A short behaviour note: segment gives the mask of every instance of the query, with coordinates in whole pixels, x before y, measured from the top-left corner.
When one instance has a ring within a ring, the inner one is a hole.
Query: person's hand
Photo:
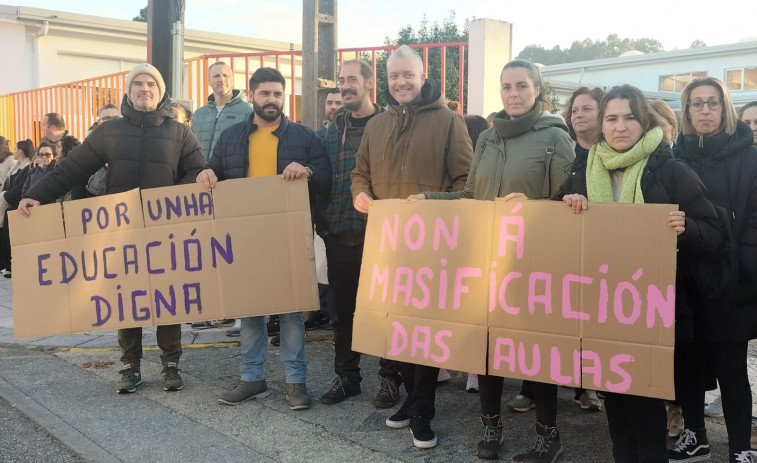
[[[685,212],[680,210],[670,212],[668,217],[668,221],[671,228],[676,231],[677,235],[681,235],[685,230]]]
[[[524,201],[529,199],[525,194],[518,192],[512,192],[503,197],[497,198],[498,199],[505,201],[515,200],[518,201]]]
[[[206,189],[210,191],[211,189],[215,187],[217,180],[218,180],[216,175],[212,169],[205,169],[198,174],[196,178],[196,182],[204,185]]]
[[[286,166],[281,175],[281,178],[288,181],[294,180],[304,177],[309,177],[310,173],[306,167],[296,162],[293,162]]]
[[[367,214],[370,206],[373,200],[368,194],[364,192],[360,192],[354,199],[354,208],[358,211]]]
[[[424,194],[415,194],[413,195],[409,195],[406,200],[408,201],[425,200],[426,198]]]
[[[588,201],[586,197],[580,194],[573,194],[569,195],[565,195],[562,200],[570,207],[575,214],[579,214],[584,210],[588,210]]]
[[[40,202],[31,198],[23,198],[19,203],[18,207],[18,211],[25,217],[29,217],[30,213],[29,209],[30,207],[39,206]]]

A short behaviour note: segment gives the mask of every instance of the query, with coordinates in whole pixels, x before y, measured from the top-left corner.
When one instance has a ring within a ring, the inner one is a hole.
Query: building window
[[[677,74],[665,75],[661,76],[660,78],[659,91],[677,92],[681,92],[688,83],[697,78],[701,78],[706,77],[707,73],[703,71],[701,72],[694,72]]]
[[[728,70],[726,72],[726,83],[729,90],[753,90],[757,89],[757,67],[752,68],[744,68]]]

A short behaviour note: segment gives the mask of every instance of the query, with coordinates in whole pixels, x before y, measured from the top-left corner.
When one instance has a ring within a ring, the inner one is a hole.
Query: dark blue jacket
[[[331,166],[320,140],[313,130],[305,126],[290,121],[286,116],[282,115],[281,124],[271,133],[279,139],[277,149],[277,173],[281,174],[286,166],[294,161],[314,171],[309,186],[311,209],[316,210],[318,203],[323,203],[330,192],[331,184]],[[249,135],[259,127],[253,122],[255,113],[251,113],[246,121],[232,125],[221,134],[213,150],[213,154],[206,167],[214,171],[219,180],[247,177],[249,165]]]

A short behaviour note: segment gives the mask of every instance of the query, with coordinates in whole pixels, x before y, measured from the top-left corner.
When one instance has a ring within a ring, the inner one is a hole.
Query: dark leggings
[[[689,429],[701,429],[705,427],[703,405],[706,386],[707,370],[715,374],[719,383],[729,443],[729,450],[731,454],[744,451],[750,448],[752,398],[747,374],[747,357],[748,343],[744,341],[735,343],[689,344],[676,346],[675,357],[675,376],[676,398],[682,407],[685,426]]]

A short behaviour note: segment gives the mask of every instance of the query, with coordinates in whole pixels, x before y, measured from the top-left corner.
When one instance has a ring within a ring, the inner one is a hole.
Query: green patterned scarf
[[[604,141],[594,145],[589,151],[586,172],[587,193],[589,202],[614,202],[610,173],[613,170],[625,168],[622,183],[621,193],[618,202],[623,203],[645,203],[640,184],[643,169],[647,162],[648,158],[655,150],[662,139],[662,128],[656,127],[648,132],[628,151],[621,153],[616,152]]]

